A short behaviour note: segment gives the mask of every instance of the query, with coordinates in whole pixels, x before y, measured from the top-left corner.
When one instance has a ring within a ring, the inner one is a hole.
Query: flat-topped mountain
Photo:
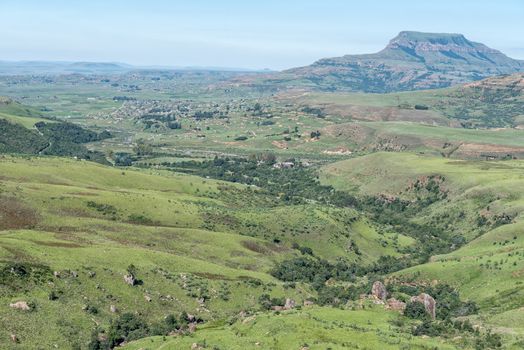
[[[375,92],[384,92],[421,89],[438,88],[479,80],[487,77],[524,71],[524,62],[510,58],[502,53],[483,44],[470,41],[461,34],[427,33],[403,31],[389,42],[387,46],[377,54],[347,55],[340,57],[321,59],[309,66],[290,69],[283,72],[279,78],[283,77],[287,80],[299,80],[326,90],[341,90]]]

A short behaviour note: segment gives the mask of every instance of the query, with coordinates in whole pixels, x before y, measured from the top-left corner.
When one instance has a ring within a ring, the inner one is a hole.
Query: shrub
[[[409,301],[406,305],[406,307],[404,311],[404,315],[410,318],[415,319],[423,320],[427,320],[428,316],[428,315],[423,304],[417,301],[413,302]]]
[[[118,318],[112,322],[108,332],[108,341],[110,346],[114,347],[120,344],[125,341],[130,341],[138,339],[143,338],[149,335],[149,327],[146,322],[139,317],[131,313],[124,313]]]
[[[153,220],[143,215],[137,214],[132,214],[128,216],[128,220],[132,223],[134,224],[149,225],[153,224]]]

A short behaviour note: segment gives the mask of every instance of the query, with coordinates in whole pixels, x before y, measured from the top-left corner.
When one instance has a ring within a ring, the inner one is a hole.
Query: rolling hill
[[[331,184],[336,188],[363,196],[377,196],[391,201],[395,198],[411,202],[420,200],[421,192],[415,189],[426,186],[428,179],[439,177],[439,191],[446,194],[444,200],[435,201],[416,214],[415,222],[426,223],[434,227],[444,227],[464,238],[464,243],[460,248],[447,254],[433,256],[429,262],[400,271],[392,275],[392,279],[396,278],[429,282],[433,280],[444,281],[453,285],[465,296],[477,302],[481,311],[479,318],[499,331],[513,334],[522,332],[522,308],[524,297],[521,278],[524,265],[524,250],[522,230],[524,226],[524,185],[522,176],[523,162],[519,160],[486,162],[453,160],[403,153],[375,153],[367,156],[330,164],[323,169],[322,182]]]
[[[1,156],[0,164],[0,343],[8,347],[10,334],[15,334],[18,340],[12,348],[51,348],[55,343],[60,348],[86,348],[92,333],[106,331],[114,320],[126,312],[137,313],[149,324],[162,321],[166,316],[184,311],[197,316],[208,324],[221,323],[243,311],[251,312],[260,310],[259,298],[263,293],[275,298],[292,298],[300,303],[316,294],[304,283],[291,284],[277,280],[270,273],[275,264],[284,259],[302,256],[298,247],[310,247],[316,256],[334,261],[344,258],[370,264],[384,254],[401,256],[400,250],[413,243],[409,239],[377,232],[374,226],[353,210],[317,204],[288,205],[248,186],[159,170],[117,169],[90,162],[52,157],[23,157]],[[129,286],[124,279],[130,264],[138,282]],[[29,303],[31,310],[19,310],[9,305],[21,301]],[[359,255],[347,248],[350,241],[360,247]]]
[[[0,78],[0,84],[12,98],[0,98],[0,230],[0,348],[54,348],[105,350],[119,346],[130,349],[289,349],[312,350],[341,349],[520,349],[523,344],[522,312],[523,226],[524,196],[522,178],[524,147],[522,135],[522,73],[493,77],[448,88],[383,94],[292,90],[277,95],[232,93],[221,88],[226,77],[205,73],[194,76],[138,73],[130,75],[74,76]],[[448,46],[467,58],[468,64],[449,63],[463,70],[484,65],[479,52],[501,62],[500,69],[514,69],[512,61],[458,36],[408,33],[415,54],[444,72],[443,59],[461,59],[424,48],[424,41],[436,47]],[[422,62],[401,47],[407,39],[402,37],[382,54],[393,66],[402,61],[413,67]],[[411,298],[426,292],[435,298],[435,320]],[[370,295],[376,282],[383,280],[388,300]],[[183,95],[163,95],[176,88]],[[169,121],[177,120],[177,128],[167,127]],[[86,161],[93,154],[101,164]],[[490,73],[489,59],[482,69]]]

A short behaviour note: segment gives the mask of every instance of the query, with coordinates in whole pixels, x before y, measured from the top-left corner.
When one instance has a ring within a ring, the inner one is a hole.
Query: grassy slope
[[[124,348],[129,350],[148,349],[191,349],[192,344],[206,344],[207,348],[212,348],[233,350],[252,349],[300,349],[307,345],[310,350],[341,349],[397,349],[401,348],[416,349],[436,348],[441,349],[457,349],[457,347],[435,339],[423,339],[416,337],[412,337],[392,327],[390,321],[396,317],[396,312],[384,312],[381,306],[371,309],[350,311],[346,310],[313,307],[304,309],[300,311],[291,311],[278,314],[259,314],[238,321],[231,326],[223,325],[202,329],[190,337],[165,338],[159,337],[147,338],[130,344]]]
[[[0,96],[0,118],[5,119],[12,123],[16,123],[21,125],[29,129],[33,128],[34,124],[41,121],[48,122],[50,121],[46,119],[42,119],[42,113],[37,110],[36,108],[24,105],[4,97]]]
[[[23,117],[16,115],[0,112],[0,118],[8,120],[9,122],[19,124],[23,126],[28,129],[29,129],[33,128],[36,123],[41,121],[45,122],[49,122],[51,121],[45,119],[32,117]]]
[[[408,115],[415,105],[422,105],[430,108],[425,111],[421,110],[415,111],[422,121],[431,119],[438,122],[448,118],[465,122],[471,122],[470,126],[493,127],[513,126],[519,121],[515,119],[523,113],[524,96],[522,92],[522,74],[516,74],[507,76],[489,78],[481,81],[451,88],[381,94],[351,93],[309,93],[298,96],[297,101],[304,104],[315,104],[323,106],[328,110],[336,111],[346,116],[351,110],[350,106],[389,108],[396,108],[402,105]],[[398,109],[394,114],[402,115],[402,109]],[[362,116],[355,119],[367,119],[371,116]]]
[[[524,304],[524,288],[521,283],[524,266],[524,237],[522,233],[524,226],[524,165],[523,161],[485,162],[451,161],[447,159],[396,153],[378,153],[372,155],[329,165],[325,167],[321,177],[324,182],[332,184],[337,188],[360,194],[389,194],[410,199],[410,193],[406,189],[411,181],[424,176],[435,174],[443,175],[445,179],[444,185],[449,194],[447,201],[435,203],[421,213],[419,220],[423,222],[431,222],[443,213],[465,212],[465,217],[456,223],[451,229],[466,236],[471,242],[458,250],[446,255],[432,257],[432,262],[397,273],[397,275],[416,275],[418,279],[429,280],[436,279],[450,283],[458,288],[463,296],[477,301],[483,312],[483,316],[488,323],[522,333],[521,322],[521,309]],[[511,224],[504,225],[489,231],[476,238],[481,232],[473,229],[475,217],[481,212],[488,216],[506,213],[514,217]]]
[[[85,345],[96,323],[105,328],[114,314],[109,312],[110,305],[116,305],[120,311],[137,311],[152,321],[159,320],[166,315],[184,310],[210,320],[220,320],[246,309],[258,309],[257,299],[259,294],[293,297],[299,302],[312,295],[308,289],[298,285],[296,289],[287,289],[267,273],[276,261],[299,254],[290,248],[292,241],[311,246],[316,254],[332,259],[337,256],[353,257],[346,250],[349,239],[353,239],[361,245],[363,263],[372,261],[384,253],[399,254],[390,246],[383,249],[377,234],[369,223],[360,220],[354,228],[345,228],[345,219],[355,217],[355,212],[331,209],[314,204],[283,208],[275,205],[270,199],[243,186],[232,185],[187,175],[159,172],[115,169],[92,163],[58,158],[23,158],[3,156],[0,160],[0,216],[0,268],[13,261],[48,265],[52,271],[77,271],[78,277],[55,278],[47,275],[48,282],[13,290],[6,286],[0,287],[0,344],[6,344],[9,334],[14,333],[20,338],[20,346],[35,348],[39,344],[45,348],[55,344],[63,348],[70,348],[73,340]],[[134,264],[144,284],[132,288],[124,283],[123,278],[128,264]],[[11,309],[8,304],[18,300],[35,301],[36,309],[30,313]],[[199,305],[196,296],[207,289],[206,311]],[[149,219],[152,223],[132,225],[133,215]],[[81,309],[85,304],[98,308],[98,313],[90,314]],[[53,290],[61,294],[57,301],[48,300],[48,294]],[[88,201],[107,206],[100,210],[87,205]],[[282,238],[281,245],[271,242],[274,236]],[[145,302],[145,294],[152,298],[152,302]],[[300,229],[300,224],[309,227],[308,231]],[[89,272],[96,272],[96,277],[89,278]],[[261,285],[253,283],[254,279],[262,281]],[[412,242],[401,240],[401,246]]]
[[[512,129],[490,130],[481,130],[454,128],[439,126],[431,126],[417,123],[405,122],[362,122],[362,125],[370,127],[379,131],[394,135],[411,136],[419,138],[422,140],[436,140],[442,142],[459,142],[506,146],[524,148],[524,133],[520,130]]]

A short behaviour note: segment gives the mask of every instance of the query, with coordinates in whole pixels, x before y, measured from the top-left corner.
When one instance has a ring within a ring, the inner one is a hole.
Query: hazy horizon
[[[399,32],[405,30],[432,32],[462,33],[470,40],[483,43],[513,58],[524,59],[524,45],[518,33],[524,33],[524,3],[514,0],[499,1],[495,3],[488,1],[465,1],[458,3],[447,0],[436,3],[421,3],[414,1],[360,3],[354,4],[331,0],[321,1],[289,1],[283,4],[273,0],[258,4],[235,1],[216,2],[202,0],[189,3],[176,1],[113,1],[109,3],[98,0],[80,3],[54,0],[44,2],[5,0],[0,5],[0,28],[4,34],[4,39],[0,45],[0,61],[61,61],[116,62],[140,66],[191,67],[218,67],[279,70],[309,64],[320,58],[353,54],[372,53],[380,50]]]

